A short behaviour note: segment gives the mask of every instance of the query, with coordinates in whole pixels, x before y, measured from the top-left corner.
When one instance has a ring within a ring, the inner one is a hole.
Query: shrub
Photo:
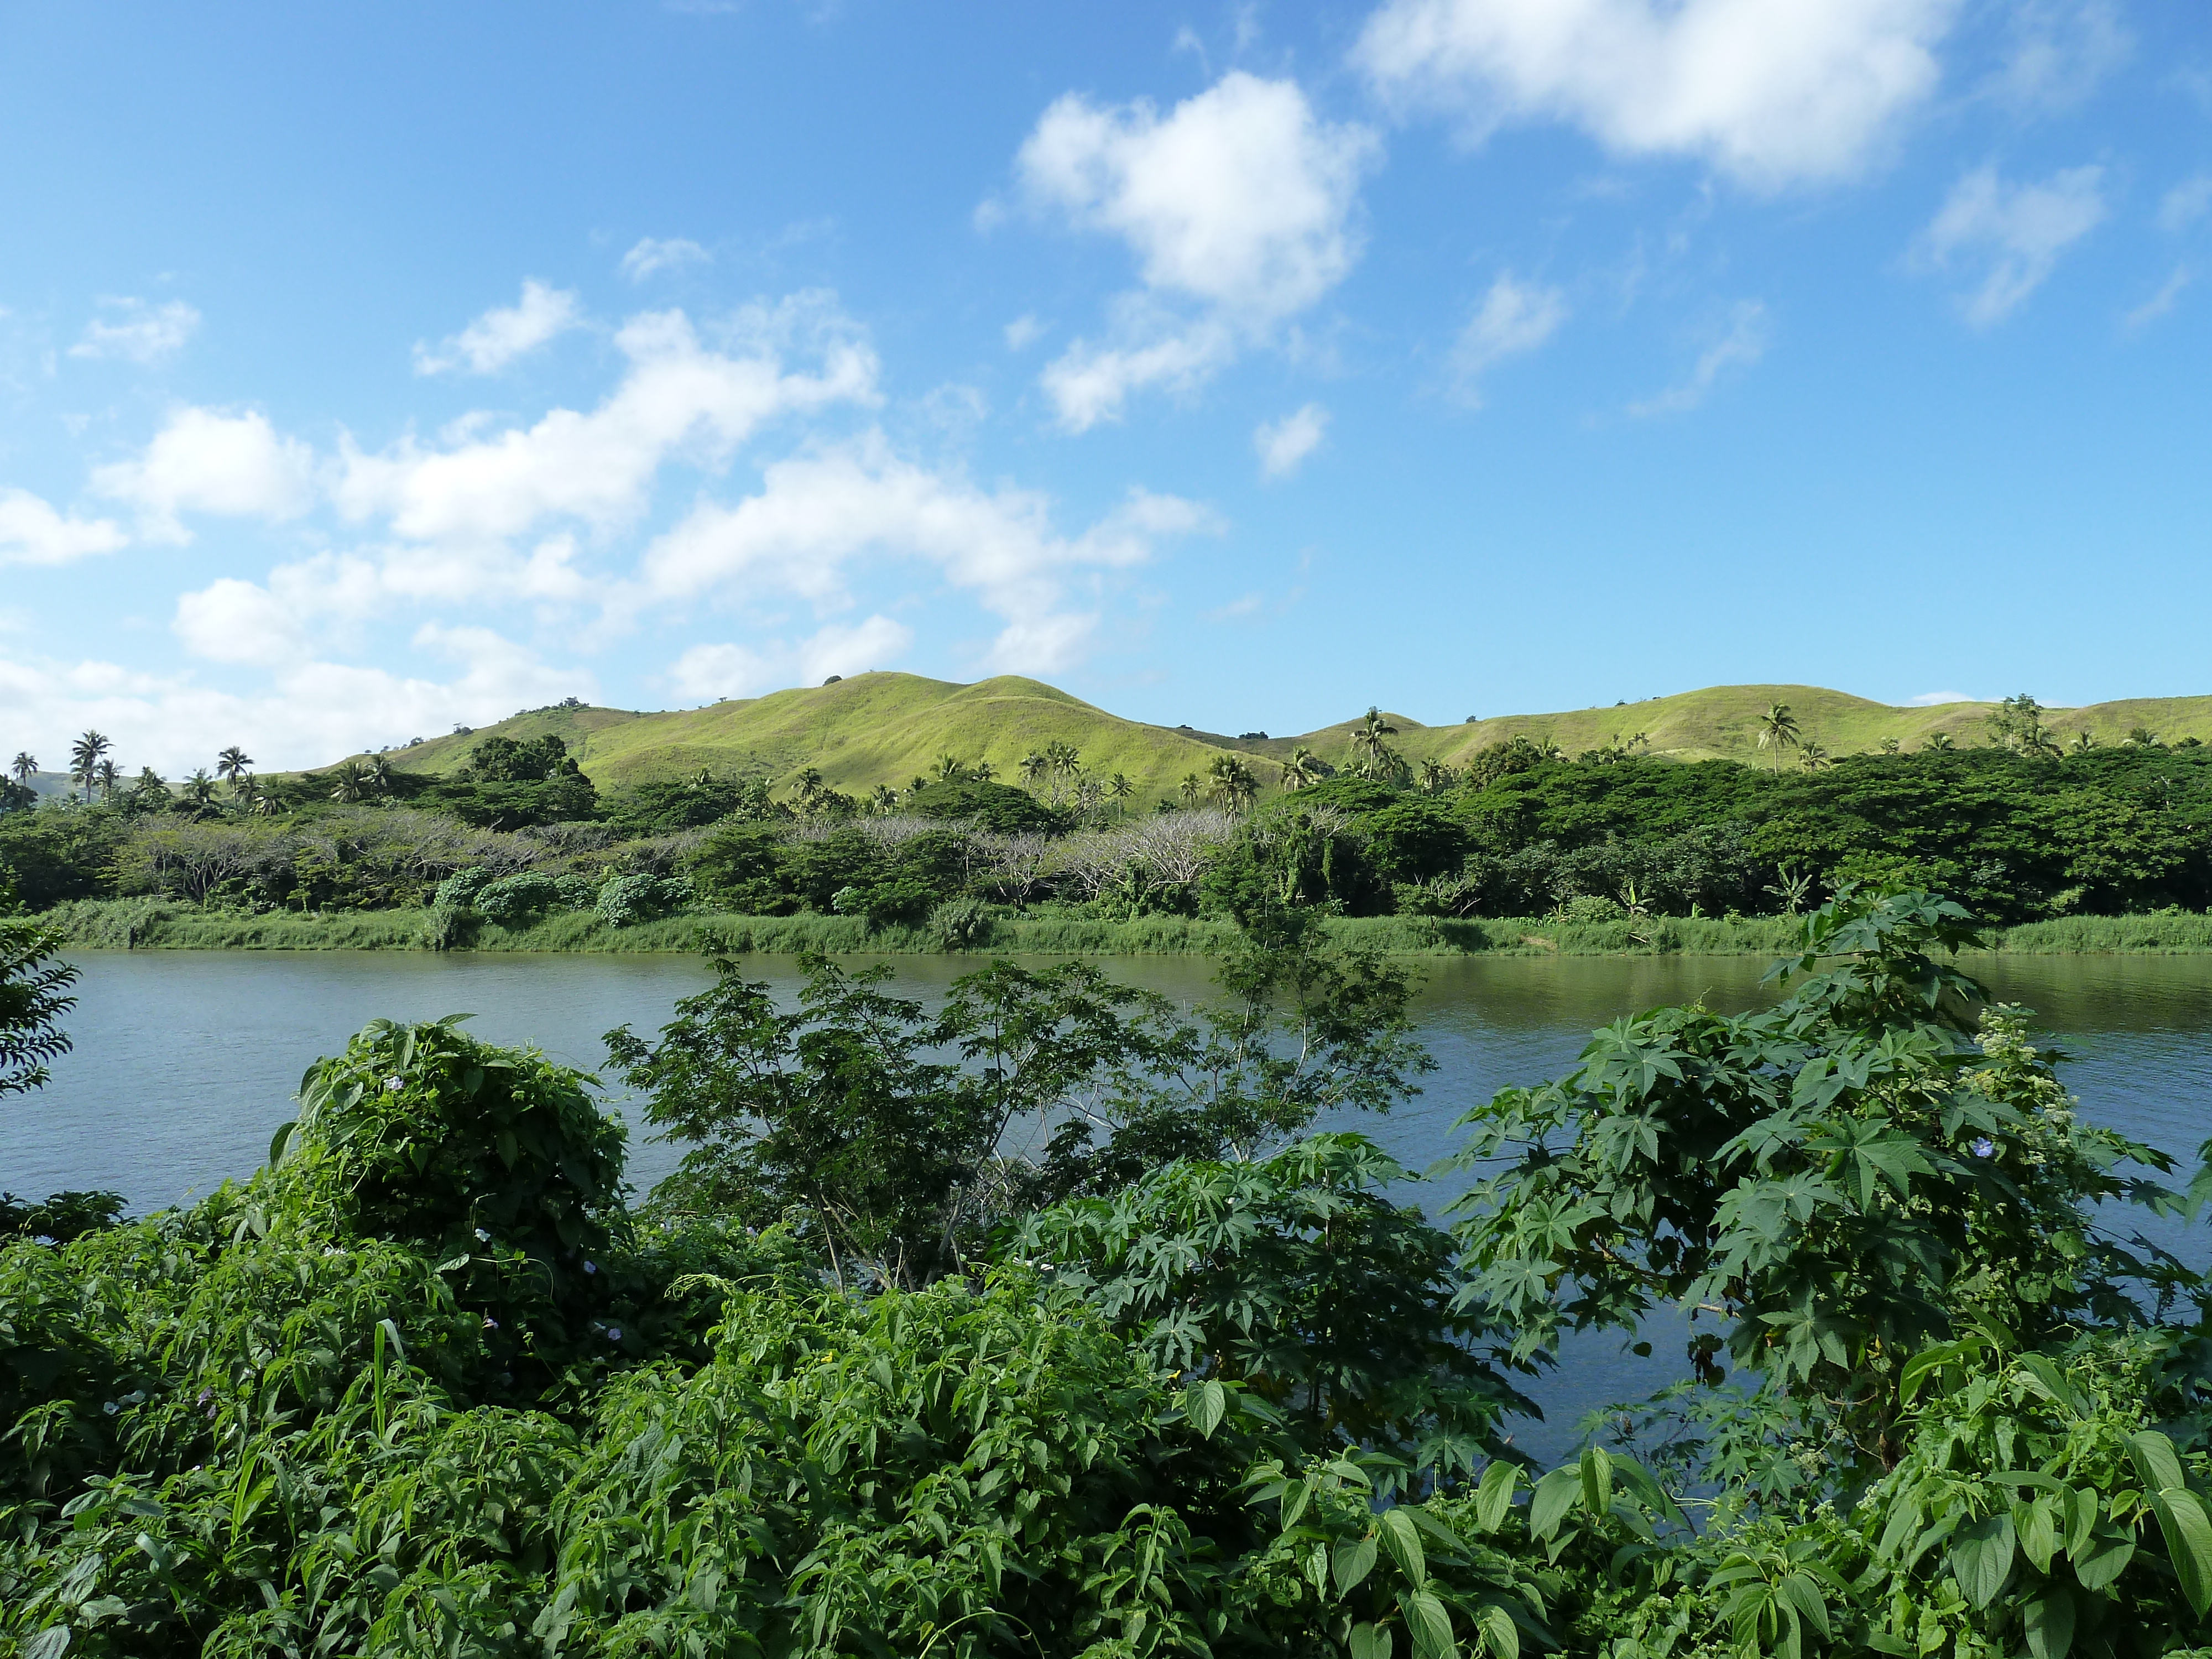
[[[634,874],[615,878],[599,891],[596,908],[600,917],[611,926],[620,927],[656,919],[692,902],[692,884],[685,878]]]
[[[531,871],[501,878],[483,885],[475,896],[473,908],[490,921],[504,924],[526,923],[562,901],[562,895],[556,878]]]
[[[979,950],[988,944],[994,929],[994,914],[988,903],[971,898],[956,898],[939,904],[930,913],[928,927],[933,938],[940,950],[949,952],[963,952]]]
[[[436,891],[434,903],[441,909],[461,909],[472,908],[479,894],[495,879],[494,872],[481,866],[458,871],[441,883]]]

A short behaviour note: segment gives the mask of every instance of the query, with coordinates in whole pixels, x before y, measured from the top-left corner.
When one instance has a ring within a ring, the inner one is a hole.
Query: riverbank
[[[617,929],[592,913],[565,913],[523,927],[481,923],[460,929],[428,908],[321,914],[209,912],[155,899],[65,903],[46,915],[70,945],[90,950],[426,951],[437,949],[568,953],[743,952],[912,955],[944,954],[944,944],[927,927],[869,928],[861,918],[815,915],[769,918],[694,913]],[[1783,955],[1799,937],[1792,918],[1660,919],[1577,924],[1550,918],[1450,920],[1382,917],[1334,919],[1327,925],[1339,938],[1406,957],[1527,956]],[[1042,916],[997,919],[973,952],[1100,956],[1206,955],[1227,943],[1234,931],[1228,922],[1157,916],[1121,922]],[[2015,954],[2212,952],[2212,915],[2163,915],[2068,918],[1993,931],[1993,949]]]

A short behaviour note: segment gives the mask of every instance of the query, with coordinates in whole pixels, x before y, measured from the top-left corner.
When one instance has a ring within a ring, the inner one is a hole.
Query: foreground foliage
[[[1079,969],[994,966],[931,1012],[822,964],[805,1006],[780,1011],[732,970],[659,1036],[620,1045],[659,1115],[703,1137],[684,1180],[634,1216],[620,1185],[623,1133],[577,1073],[471,1038],[459,1024],[374,1024],[309,1072],[264,1170],[187,1209],[0,1251],[0,1655],[2150,1655],[2212,1642],[2203,1281],[2112,1224],[2130,1203],[2180,1213],[2199,1197],[2152,1183],[2168,1159],[2084,1126],[2015,1012],[1971,1019],[1972,987],[1938,960],[1968,919],[1930,894],[1847,895],[1809,920],[1789,1001],[1740,1019],[1663,1009],[1599,1032],[1574,1074],[1479,1109],[1467,1158],[1492,1159],[1449,1228],[1408,1205],[1408,1172],[1321,1116],[1401,1101],[1423,1068],[1404,1033],[1404,980],[1265,914],[1225,971],[1223,1004],[1195,1021]],[[1701,1379],[1617,1414],[1563,1468],[1528,1468],[1510,1437],[1565,1328],[1619,1328],[1687,1301]],[[1010,1157],[1004,1130],[1030,1117],[1048,1129],[1031,1158]]]

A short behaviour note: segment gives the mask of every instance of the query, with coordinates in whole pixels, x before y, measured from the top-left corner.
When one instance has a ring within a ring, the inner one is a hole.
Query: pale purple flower
[[[1990,1138],[1985,1136],[1978,1138],[1972,1143],[1971,1150],[1976,1157],[1984,1158],[1992,1158],[1996,1150],[1995,1142]]]

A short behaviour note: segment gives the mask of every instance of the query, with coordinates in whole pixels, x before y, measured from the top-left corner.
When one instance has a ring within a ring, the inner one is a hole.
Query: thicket
[[[1456,919],[1551,916],[1577,924],[1802,913],[1851,882],[1941,888],[2005,926],[2081,916],[2212,911],[2212,749],[2142,744],[2057,752],[2002,747],[1849,757],[1808,768],[1674,762],[1609,750],[1572,759],[1524,740],[1483,751],[1462,772],[1403,768],[1379,738],[1364,773],[1297,772],[1307,786],[1257,803],[1249,774],[1228,755],[1212,801],[1193,777],[1183,805],[1138,812],[1091,780],[1042,774],[1036,794],[945,764],[939,776],[860,802],[806,778],[782,800],[757,777],[696,776],[596,795],[553,738],[534,745],[487,739],[459,778],[438,782],[392,772],[386,794],[334,801],[254,785],[252,802],[188,804],[158,793],[0,815],[0,861],[34,908],[88,897],[156,896],[212,908],[316,912],[403,908],[459,890],[526,874],[566,884],[559,902],[480,913],[501,923],[593,904],[609,882],[639,876],[690,881],[701,903],[737,915],[857,915],[872,928],[932,927],[958,936],[1016,912],[1118,921],[1153,915],[1235,917],[1263,902],[1311,907],[1332,915]]]
[[[1972,933],[1964,910],[1923,892],[1849,893],[1809,915],[1778,1006],[1730,1019],[1691,1006],[1622,1018],[1556,1083],[1504,1092],[1463,1119],[1459,1176],[1427,1188],[1344,1125],[1413,1096],[1428,1060],[1409,1035],[1403,971],[1325,943],[1308,908],[1255,908],[1210,1007],[1188,1014],[1079,963],[1042,973],[996,963],[928,1009],[822,961],[794,1010],[727,963],[657,1036],[610,1034],[617,1065],[691,1149],[678,1177],[635,1210],[621,1186],[623,1132],[584,1076],[443,1023],[371,1026],[313,1069],[263,1170],[189,1208],[0,1251],[0,1653],[60,1655],[2118,1655],[2171,1654],[2212,1639],[2206,1279],[2128,1231],[2128,1212],[2193,1214],[2212,1179],[2172,1189],[2172,1159],[2081,1121],[2021,1011],[1988,1007],[1947,958]],[[1662,1306],[1691,1312],[1684,1383],[1594,1420],[1580,1455],[1557,1469],[1528,1467],[1512,1438],[1569,1328],[1638,1340]],[[0,1006],[10,1053],[55,1042],[52,984]],[[37,986],[51,943],[18,918],[8,984]],[[1408,1200],[1474,1182],[1439,1221]]]

